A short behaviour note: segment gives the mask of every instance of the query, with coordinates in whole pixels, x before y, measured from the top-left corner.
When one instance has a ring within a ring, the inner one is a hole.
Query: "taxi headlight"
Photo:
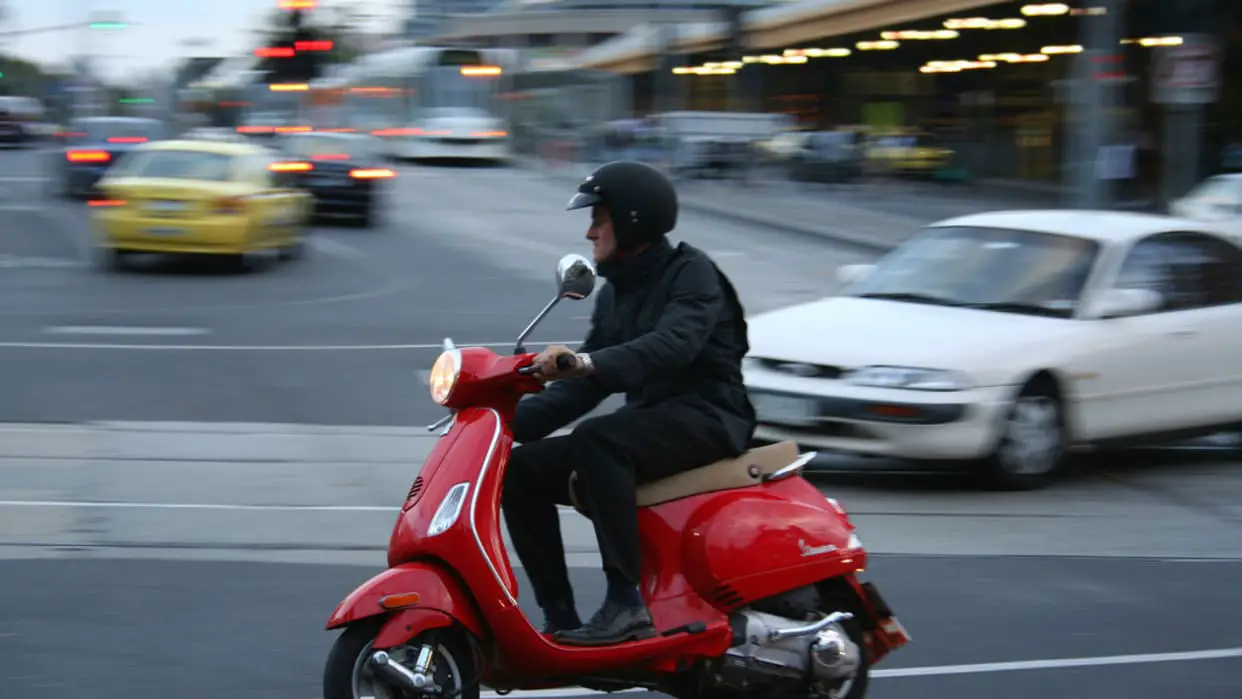
[[[428,379],[431,397],[437,404],[445,405],[449,399],[460,375],[462,362],[460,352],[456,350],[449,350],[442,353],[437,359],[433,366]]]

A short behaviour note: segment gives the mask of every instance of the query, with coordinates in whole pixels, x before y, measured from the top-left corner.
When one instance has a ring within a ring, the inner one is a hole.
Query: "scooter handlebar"
[[[576,359],[573,355],[563,354],[557,357],[556,362],[557,368],[561,370],[568,370],[573,368],[576,364]],[[537,373],[537,364],[531,364],[517,369],[517,373],[524,375],[531,375]]]

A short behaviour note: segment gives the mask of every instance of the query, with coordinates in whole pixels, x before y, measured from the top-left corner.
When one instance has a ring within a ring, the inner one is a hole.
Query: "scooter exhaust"
[[[382,651],[376,651],[371,655],[370,662],[376,673],[388,680],[404,687],[412,691],[422,693],[431,689],[432,680],[425,674],[411,670],[392,658],[389,653]]]

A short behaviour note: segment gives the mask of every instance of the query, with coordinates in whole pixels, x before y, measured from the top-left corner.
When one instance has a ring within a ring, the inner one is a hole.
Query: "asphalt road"
[[[1042,699],[1051,695],[1089,699],[1153,699],[1170,696],[1234,699],[1242,673],[1242,658],[1126,665],[1109,664],[1108,656],[1152,654],[1242,646],[1242,638],[1224,610],[1236,608],[1242,564],[1125,560],[919,557],[877,558],[868,575],[878,584],[917,641],[881,664],[870,698],[928,697]],[[36,696],[42,699],[151,699],[174,696],[184,699],[313,699],[318,696],[322,662],[334,636],[321,629],[327,615],[343,595],[372,572],[358,567],[156,561],[32,560],[0,562],[7,593],[0,599],[0,676],[7,696]],[[1091,657],[1085,667],[980,671],[946,666]],[[600,603],[600,575],[594,571],[575,570],[574,580],[584,615]]]
[[[494,343],[501,353],[550,297],[555,263],[565,252],[587,252],[584,213],[562,211],[571,190],[531,172],[508,169],[405,168],[394,182],[384,228],[375,230],[338,226],[314,228],[310,256],[261,274],[239,275],[203,261],[155,260],[142,271],[112,275],[90,268],[91,234],[87,210],[80,204],[50,198],[44,181],[48,155],[30,150],[0,152],[0,360],[13,371],[0,398],[0,422],[111,420],[229,421],[345,425],[404,425],[430,422],[440,416],[417,377],[429,369],[446,335],[461,344]],[[818,297],[832,284],[835,266],[862,259],[799,236],[756,231],[686,214],[680,236],[713,253],[736,279],[751,312]],[[558,308],[532,337],[532,342],[581,341],[590,301]]]

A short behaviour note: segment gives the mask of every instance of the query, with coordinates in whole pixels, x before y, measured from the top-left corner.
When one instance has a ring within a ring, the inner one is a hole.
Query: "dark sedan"
[[[129,117],[92,117],[73,120],[66,133],[63,152],[58,159],[54,183],[63,196],[84,197],[94,195],[96,184],[110,167],[133,148],[149,141],[162,140],[164,133],[164,123],[153,119]]]
[[[347,133],[314,132],[281,135],[277,144],[283,160],[274,164],[272,168],[295,174],[299,186],[310,192],[316,199],[316,215],[344,215],[358,217],[364,226],[371,227],[377,224],[382,207],[383,182],[394,177],[396,173],[385,165],[372,136]]]

